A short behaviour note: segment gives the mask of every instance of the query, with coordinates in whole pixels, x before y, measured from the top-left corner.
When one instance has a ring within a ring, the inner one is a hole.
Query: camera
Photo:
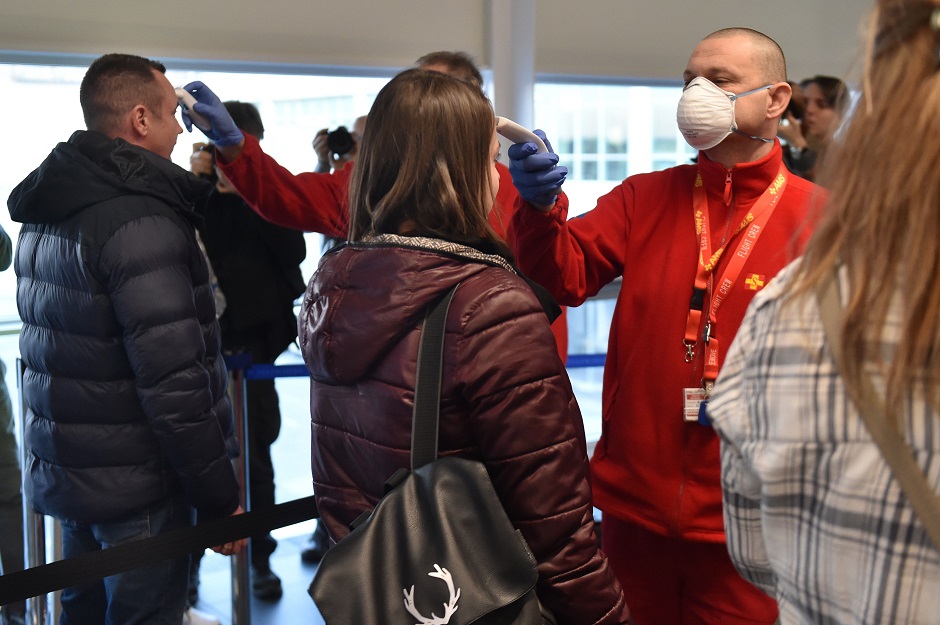
[[[327,144],[331,153],[337,159],[348,153],[356,147],[356,141],[345,126],[341,126],[327,134]]]
[[[199,177],[215,183],[217,178],[215,170],[216,161],[214,144],[198,142],[193,144],[193,153],[190,158],[190,170]]]
[[[791,81],[787,81],[791,85],[792,93],[791,98],[783,114],[782,119],[786,120],[791,113],[794,119],[801,121],[805,110],[805,100],[800,85]]]

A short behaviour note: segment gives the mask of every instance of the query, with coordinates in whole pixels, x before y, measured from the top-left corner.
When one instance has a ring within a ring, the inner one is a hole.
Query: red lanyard
[[[697,176],[693,190],[693,213],[700,254],[683,344],[686,349],[685,362],[693,362],[706,299],[714,270],[728,245],[739,233],[744,232],[733,256],[727,264],[718,281],[718,286],[713,295],[702,337],[706,350],[703,386],[708,390],[718,375],[719,344],[715,334],[718,310],[730,293],[732,286],[738,278],[748,257],[753,250],[787,184],[786,168],[782,163],[776,177],[745,216],[727,242],[712,252],[707,197],[700,172]]]

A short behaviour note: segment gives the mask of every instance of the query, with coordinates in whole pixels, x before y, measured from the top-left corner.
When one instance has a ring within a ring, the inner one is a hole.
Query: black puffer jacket
[[[300,267],[306,255],[304,235],[301,231],[288,229],[267,221],[255,213],[238,194],[213,191],[205,200],[195,204],[196,211],[206,220],[199,230],[208,256],[227,304],[220,321],[223,334],[223,348],[233,350],[244,348],[247,341],[254,345],[260,337],[267,337],[272,354],[254,354],[256,362],[272,362],[296,337],[297,324],[293,308],[295,299],[304,292],[305,284]]]
[[[539,564],[539,596],[562,625],[626,623],[627,613],[621,590],[595,540],[583,423],[546,317],[532,289],[501,258],[438,240],[384,235],[366,244],[348,245],[326,255],[308,287],[299,324],[300,345],[312,379],[312,470],[318,507],[333,539],[342,538],[357,515],[373,507],[383,494],[383,483],[399,468],[408,467],[419,326],[430,303],[459,282],[447,319],[443,363],[439,448],[441,455],[457,455],[483,461],[512,523],[522,532]]]
[[[12,219],[23,223],[16,252],[17,302],[23,325],[19,346],[26,368],[23,393],[27,407],[25,447],[28,455],[27,495],[36,511],[82,523],[105,522],[149,506],[182,488],[203,517],[233,513],[238,504],[237,483],[230,459],[238,454],[231,407],[226,394],[226,370],[220,355],[220,336],[206,263],[197,245],[189,218],[194,198],[209,191],[209,185],[163,158],[124,141],[81,130],[54,149],[48,158],[13,191],[8,202]]]

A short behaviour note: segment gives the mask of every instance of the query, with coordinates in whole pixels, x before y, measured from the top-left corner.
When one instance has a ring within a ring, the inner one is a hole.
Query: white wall
[[[185,58],[287,64],[396,68],[410,65],[420,54],[437,49],[460,49],[472,53],[485,67],[490,64],[488,19],[491,0],[158,0],[99,0],[92,2],[61,0],[3,0],[0,4],[0,50],[56,52],[95,55],[114,51],[131,52],[158,59]],[[777,39],[789,58],[790,76],[797,80],[819,72],[847,76],[858,45],[859,25],[871,2],[864,0],[535,0],[535,68],[537,72],[625,77],[679,78],[693,45],[711,31],[728,26],[751,26]]]
[[[693,46],[706,35],[721,28],[739,26],[754,28],[774,38],[782,46],[788,61],[788,75],[797,81],[818,73],[846,76],[858,49],[860,24],[872,3],[868,0],[537,0],[537,71],[663,78],[680,78]]]

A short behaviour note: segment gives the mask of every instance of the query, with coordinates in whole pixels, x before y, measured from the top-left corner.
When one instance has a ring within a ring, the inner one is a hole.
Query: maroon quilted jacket
[[[440,240],[384,235],[366,244],[349,245],[325,256],[307,290],[299,323],[300,344],[311,376],[312,470],[318,508],[334,540],[344,537],[352,520],[374,506],[382,495],[384,481],[399,468],[409,466],[411,416],[420,321],[432,301],[459,282],[446,322],[439,452],[483,461],[511,521],[524,535],[539,564],[539,599],[553,611],[560,625],[626,623],[629,615],[620,587],[595,541],[583,423],[547,319],[530,286],[501,258]]]

